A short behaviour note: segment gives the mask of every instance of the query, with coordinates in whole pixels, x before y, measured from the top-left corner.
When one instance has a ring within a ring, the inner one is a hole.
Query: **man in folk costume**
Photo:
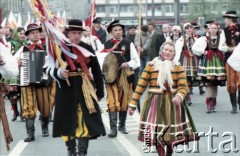
[[[231,112],[232,114],[236,114],[237,112],[237,98],[236,93],[238,88],[238,103],[240,107],[240,72],[237,72],[233,70],[226,61],[232,54],[232,53],[240,41],[240,24],[237,24],[237,19],[238,17],[236,11],[227,11],[227,12],[223,15],[224,19],[225,24],[229,27],[224,28],[224,32],[223,30],[220,37],[219,46],[219,50],[223,52],[224,52],[224,56],[226,64],[225,64],[227,80],[227,89],[229,93],[232,106],[232,110]]]
[[[109,50],[114,53],[118,60],[118,72],[116,80],[112,83],[106,83],[107,97],[107,103],[110,121],[111,131],[108,137],[113,138],[117,136],[117,115],[119,111],[119,123],[118,130],[124,134],[128,134],[125,125],[127,114],[128,103],[130,102],[132,94],[133,72],[131,71],[139,67],[140,67],[140,60],[135,47],[133,43],[126,39],[122,37],[125,26],[121,24],[118,20],[114,20],[116,21],[111,22],[107,29],[108,33],[112,33],[113,39],[107,41],[104,45],[106,50]]]
[[[52,89],[51,83],[47,84],[40,83],[40,84],[31,83],[21,87],[21,97],[22,115],[25,119],[26,124],[26,128],[28,136],[24,141],[26,142],[30,142],[35,140],[35,135],[34,137],[35,129],[34,123],[37,115],[37,111],[38,109],[42,117],[41,120],[42,136],[45,137],[49,136],[48,126],[49,122],[48,118],[50,114],[52,111],[52,103],[50,99],[51,91],[51,87]],[[25,34],[29,40],[29,43],[25,46],[24,46],[22,51],[20,50],[13,56],[20,60],[20,57],[21,53],[28,52],[28,51],[35,52],[35,50],[40,50],[45,51],[45,47],[42,43],[40,39],[40,33],[43,29],[36,24],[34,23],[28,25]],[[43,70],[45,71],[48,67],[44,65]],[[21,61],[19,61],[19,65],[21,66],[23,65]],[[22,81],[26,81],[24,80],[19,80]]]
[[[100,109],[98,102],[100,100],[104,97],[103,81],[102,74],[97,58],[94,51],[92,47],[81,41],[82,34],[84,30],[82,26],[82,21],[75,19],[71,19],[65,29],[65,34],[69,39],[71,43],[78,45],[86,50],[93,56],[85,57],[82,52],[75,47],[68,47],[71,54],[77,55],[77,60],[72,60],[69,56],[62,53],[61,57],[63,61],[67,61],[68,63],[67,67],[56,68],[49,70],[49,74],[53,73],[52,77],[56,78],[59,84],[56,89],[55,106],[55,111],[53,123],[53,137],[61,137],[65,141],[68,151],[68,156],[76,156],[76,139],[78,142],[78,155],[83,156],[87,155],[89,139],[96,139],[97,137],[106,135],[105,129],[102,121]],[[66,80],[68,80],[70,84],[69,86],[66,82]],[[92,76],[89,71],[89,68],[91,68]]]

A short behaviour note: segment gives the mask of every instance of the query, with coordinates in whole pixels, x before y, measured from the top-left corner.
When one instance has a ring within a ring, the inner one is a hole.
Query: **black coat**
[[[160,48],[162,45],[166,40],[165,36],[163,35],[165,34],[160,34],[157,36],[156,43],[156,52],[159,52]]]
[[[99,38],[102,44],[104,44],[106,41],[107,34],[106,31],[101,28],[98,30],[96,30],[97,35]]]
[[[156,50],[157,48],[156,49],[157,45],[157,37],[159,34],[159,33],[156,29],[152,35],[151,40],[150,50],[151,48],[151,53],[150,58],[151,60],[158,56],[159,56],[159,52]]]
[[[94,99],[94,104],[97,111],[96,113],[90,114],[87,108],[83,94],[82,87],[82,80],[81,76],[69,77],[70,86],[67,86],[66,81],[59,78],[57,73],[57,69],[54,70],[54,76],[57,77],[60,84],[60,88],[57,84],[57,87],[55,101],[55,110],[53,126],[53,137],[60,137],[61,135],[68,136],[74,136],[76,131],[77,123],[77,105],[80,103],[83,114],[83,118],[87,127],[91,137],[95,138],[101,135],[106,135],[105,129],[102,120],[100,110],[98,103]],[[98,98],[104,98],[103,82],[102,73],[98,61],[97,57],[90,57],[90,62],[88,63],[88,67],[91,68],[92,74],[94,79],[92,83],[94,84]],[[94,53],[93,49],[88,45],[80,41],[79,45],[85,48],[91,52]],[[80,65],[76,64],[75,65],[80,69]]]

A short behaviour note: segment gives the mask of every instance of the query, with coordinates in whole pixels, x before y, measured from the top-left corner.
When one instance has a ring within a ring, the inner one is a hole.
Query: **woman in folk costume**
[[[145,89],[149,86],[148,94],[146,97],[143,107],[140,122],[139,140],[147,143],[147,146],[156,145],[159,156],[171,156],[173,152],[173,147],[179,144],[187,143],[199,138],[196,137],[196,129],[184,99],[187,94],[189,90],[185,72],[183,68],[178,61],[173,61],[175,54],[175,48],[173,42],[165,42],[162,46],[160,50],[160,57],[155,57],[152,61],[148,63],[143,72],[140,79],[139,79],[137,87],[133,95],[128,109],[129,115],[133,114]],[[164,146],[167,146],[167,152],[164,151]]]
[[[81,40],[82,41],[85,43],[86,43],[92,47],[95,52],[101,52],[104,48],[104,46],[98,38],[97,36],[93,36],[90,28],[89,27],[85,27],[85,30],[87,30],[83,32],[83,36]]]
[[[225,70],[222,51],[221,53],[218,48],[220,36],[219,28],[219,24],[215,22],[209,24],[207,36],[199,37],[201,38],[197,39],[192,48],[193,52],[197,55],[199,56],[203,56],[199,63],[199,67],[198,72],[197,74],[200,80],[204,82],[204,84],[206,87],[206,95],[207,113],[216,112],[215,107],[216,106],[217,88],[218,85],[223,86],[225,86]]]
[[[18,99],[20,99],[20,86],[16,86],[20,83],[18,77],[15,78],[11,79],[7,79],[4,81],[10,85],[11,85],[11,90],[9,94],[8,93],[8,97],[11,103],[12,109],[14,112],[13,116],[12,121],[15,121],[19,115],[20,115],[21,120],[22,122],[23,120],[21,113],[21,107],[20,110],[20,114],[18,109],[17,104]],[[23,46],[27,45],[26,37],[25,36],[25,32],[24,28],[20,27],[17,27],[13,32],[12,39],[10,43],[11,45],[11,54],[13,55]]]
[[[177,40],[181,37],[181,27],[177,25],[174,25],[172,28],[172,33],[170,34],[170,38],[169,39],[175,44]]]
[[[100,109],[98,102],[102,98],[104,97],[103,82],[102,73],[97,59],[94,55],[95,53],[92,48],[92,47],[81,41],[82,33],[84,30],[82,26],[82,21],[75,19],[71,19],[65,29],[65,33],[71,43],[79,46],[86,50],[85,53],[92,54],[88,57],[85,57],[82,52],[75,47],[68,46],[68,51],[69,53],[77,55],[77,59],[73,60],[68,56],[63,54],[63,52],[61,56],[63,60],[68,62],[67,67],[52,68],[49,73],[53,73],[52,77],[54,77],[59,81],[60,86],[57,85],[56,91],[55,102],[55,108],[53,124],[53,137],[61,137],[65,141],[68,151],[69,156],[77,156],[76,147],[77,146],[79,155],[83,156],[87,155],[89,140],[92,139],[96,139],[97,137],[106,135],[105,129],[102,121]],[[71,84],[67,86],[66,80],[67,78]],[[92,74],[89,73],[89,68],[91,68]],[[78,141],[78,146],[76,145],[76,141]]]
[[[199,86],[198,85],[198,81],[196,80],[198,65],[198,59],[196,55],[192,52],[192,46],[197,38],[193,37],[193,26],[189,23],[185,23],[183,27],[185,32],[182,37],[181,37],[176,41],[175,45],[176,51],[176,55],[174,59],[175,61],[179,61],[183,67],[185,72],[186,72],[187,80],[189,87]],[[188,105],[190,105],[192,104],[189,92],[186,97],[186,98]]]

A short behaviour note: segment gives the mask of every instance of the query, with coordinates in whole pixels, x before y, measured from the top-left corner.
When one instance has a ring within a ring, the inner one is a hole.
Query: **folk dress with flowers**
[[[206,36],[203,36],[196,41],[193,46],[192,49],[195,54],[199,56],[202,56],[202,58],[199,62],[199,67],[197,75],[198,75],[198,79],[200,79],[203,83],[204,81],[204,85],[209,86],[215,85],[225,86],[225,82],[226,78],[224,61],[222,52],[218,50],[219,40],[219,36],[214,37],[210,36],[204,37]]]
[[[140,123],[140,127],[138,139],[141,141],[151,143],[151,145],[161,144],[180,143],[186,143],[196,139],[196,129],[189,111],[185,103],[184,99],[187,94],[189,90],[184,69],[180,66],[178,62],[170,61],[172,64],[171,70],[167,71],[170,78],[165,82],[164,78],[167,74],[162,76],[158,71],[165,70],[164,61],[162,61],[158,58],[155,58],[154,60],[148,63],[143,72],[133,95],[131,101],[129,105],[131,107],[136,107],[139,103],[140,98],[149,85],[148,93],[145,99],[141,115]],[[180,96],[182,100],[181,104],[177,106],[172,103],[172,99],[177,95]],[[182,134],[179,137],[178,134]],[[164,79],[165,83],[162,81]]]

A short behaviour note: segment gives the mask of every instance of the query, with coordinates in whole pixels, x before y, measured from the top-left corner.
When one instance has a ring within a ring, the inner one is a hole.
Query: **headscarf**
[[[12,35],[12,39],[11,44],[12,45],[14,49],[11,49],[14,51],[13,54],[19,50],[22,46],[27,45],[27,41],[25,40],[21,41],[19,38],[18,33],[18,28],[17,28],[15,29],[14,30]]]

